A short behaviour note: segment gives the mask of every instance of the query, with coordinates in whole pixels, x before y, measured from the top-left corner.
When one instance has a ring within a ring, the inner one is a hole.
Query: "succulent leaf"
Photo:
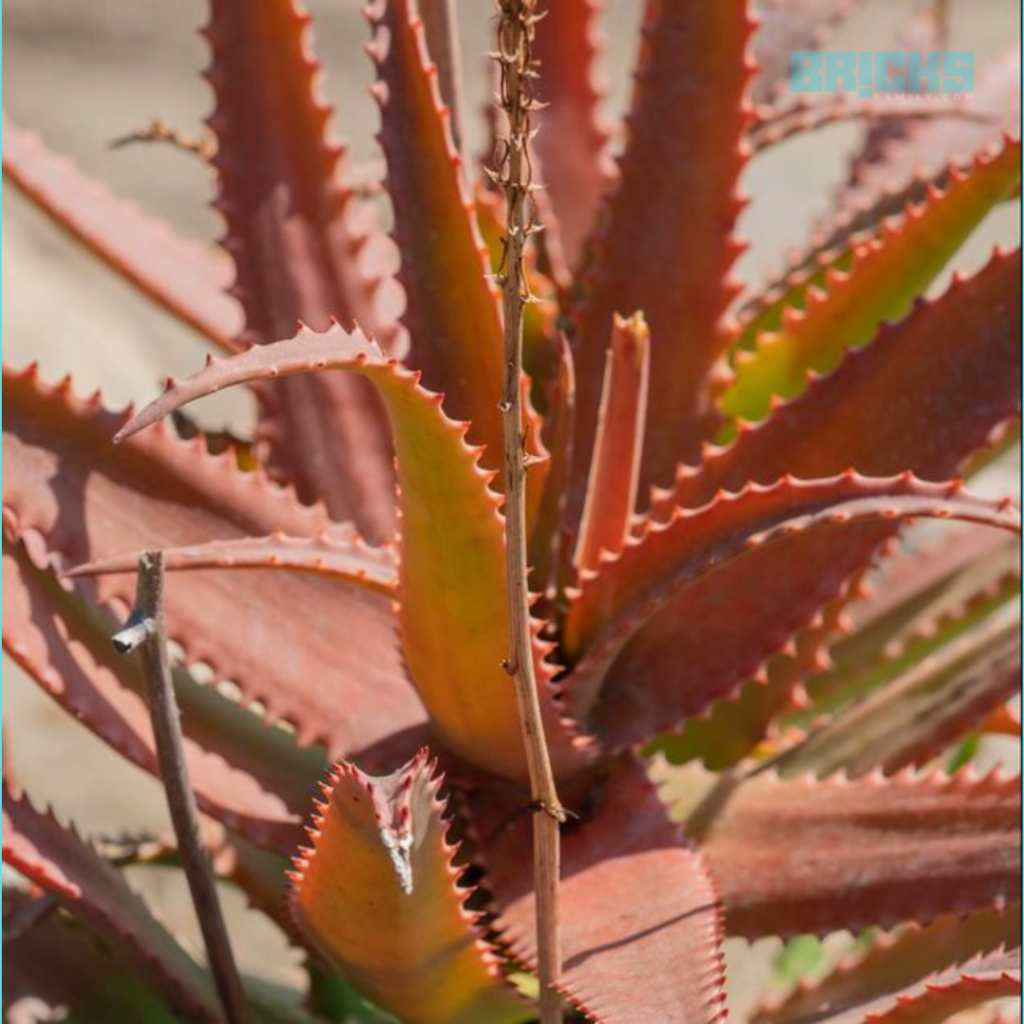
[[[564,963],[561,987],[568,1000],[594,1022],[641,1020],[673,1022],[712,1022],[724,1019],[723,969],[720,951],[720,923],[717,895],[699,854],[689,846],[681,828],[669,818],[641,764],[631,756],[619,760],[599,786],[595,804],[565,830],[562,839],[562,877],[559,900]],[[536,961],[533,885],[530,870],[530,821],[519,814],[481,852],[499,913],[497,925],[515,957],[530,965]],[[474,815],[478,823],[495,812],[477,805]]]
[[[960,484],[932,485],[904,476],[876,481],[850,473],[823,481],[782,480],[767,488],[752,486],[733,496],[724,494],[701,510],[679,510],[667,524],[650,521],[622,552],[584,580],[566,618],[563,641],[565,653],[578,664],[564,685],[571,709],[581,716],[601,693],[593,718],[602,734],[609,729],[615,744],[645,738],[705,709],[694,701],[719,699],[813,618],[891,529],[885,522],[915,516],[964,517],[1019,530],[1019,513],[1008,504],[963,497]],[[739,594],[744,595],[744,633],[729,646],[715,635],[722,605],[731,602],[734,615]]]
[[[638,312],[627,320],[616,315],[607,359],[593,455],[575,557],[577,565],[584,570],[597,569],[603,551],[615,556],[624,547],[635,507],[641,466],[649,382],[650,334],[642,314]]]
[[[316,536],[331,526],[322,509],[302,507],[290,493],[270,485],[262,474],[240,472],[230,451],[214,458],[204,451],[203,441],[179,442],[162,427],[127,445],[112,446],[109,439],[128,417],[103,410],[98,398],[85,402],[73,397],[68,383],[53,388],[39,383],[34,370],[19,374],[4,370],[3,457],[9,471],[2,482],[6,529],[30,542],[36,532],[57,565],[68,567],[134,550],[179,546],[283,530],[292,536]],[[270,718],[284,718],[295,725],[300,744],[322,741],[334,757],[361,751],[423,723],[423,711],[406,679],[394,633],[393,615],[387,598],[312,574],[253,570],[242,587],[223,573],[186,573],[170,581],[167,597],[168,633],[183,646],[187,663],[202,661],[212,666],[218,679],[229,678],[241,688],[247,700],[260,700]],[[98,599],[132,604],[134,589],[130,575],[98,578]],[[263,624],[287,618],[292,624],[287,631],[268,631]],[[339,644],[338,623],[345,623],[346,641]]]
[[[741,141],[748,117],[741,100],[750,70],[746,55],[752,24],[744,0],[723,0],[713,4],[649,3],[625,150],[620,159],[620,178],[600,213],[591,253],[580,283],[582,298],[576,311],[577,331],[573,346],[576,365],[577,395],[570,502],[572,521],[580,516],[598,415],[605,357],[614,314],[642,310],[651,327],[651,381],[641,486],[669,483],[677,461],[697,457],[700,442],[714,432],[715,412],[711,397],[712,371],[728,340],[720,320],[737,291],[727,274],[741,247],[732,230],[742,204],[735,187],[744,160]],[[710,80],[719,84],[709,93],[704,86]],[[686,131],[666,128],[686,124]]]
[[[276,533],[266,537],[226,540],[163,550],[163,564],[166,571],[194,571],[204,569],[282,569],[308,572],[335,578],[390,597],[395,593],[397,573],[393,551],[388,547],[373,547],[364,543],[354,532],[336,528],[330,532],[307,538]],[[137,563],[138,554],[88,563],[65,572],[67,578],[133,572]]]
[[[569,268],[578,267],[602,197],[614,178],[614,167],[607,153],[611,134],[598,113],[605,89],[598,79],[597,64],[603,45],[596,25],[602,5],[596,0],[564,0],[547,8],[544,19],[538,24],[533,53],[539,65],[538,98],[546,106],[538,112],[534,148],[539,159],[538,180],[544,181],[557,221],[558,234]]]
[[[117,871],[73,831],[62,827],[51,814],[39,813],[25,797],[12,794],[5,783],[3,790],[3,861],[52,894],[71,912],[82,919],[116,951],[122,962],[130,963],[161,991],[170,1004],[186,1014],[189,1019],[216,1022],[222,1020],[211,982],[129,888]]]
[[[729,447],[708,452],[699,470],[681,469],[676,490],[652,502],[653,514],[668,514],[676,504],[694,508],[711,500],[719,489],[735,490],[751,480],[766,483],[787,473],[808,479],[850,469],[875,477],[909,470],[928,479],[944,479],[956,474],[963,460],[983,446],[997,426],[1020,414],[1020,250],[996,254],[983,269],[971,278],[956,278],[948,290],[935,301],[919,301],[912,312],[897,324],[884,326],[872,344],[848,354],[832,374],[815,380],[799,398],[775,408],[771,416],[755,428],[743,430]]]
[[[474,205],[463,180],[461,160],[454,149],[448,125],[449,113],[441,104],[434,67],[428,58],[421,20],[412,0],[379,0],[367,10],[375,36],[368,49],[377,66],[378,80],[374,93],[381,107],[380,140],[388,163],[387,186],[395,211],[394,237],[403,256],[399,276],[406,293],[405,323],[411,338],[410,365],[422,371],[426,387],[444,394],[449,414],[470,422],[470,439],[486,448],[483,458],[489,469],[500,466],[501,438],[501,328],[497,292],[489,280],[487,256],[475,220]],[[277,337],[286,337],[292,331],[283,328]]]
[[[109,640],[117,621],[108,611],[91,604],[82,593],[61,583],[48,568],[39,568],[23,546],[4,541],[3,565],[6,599],[3,604],[3,649],[61,705],[129,761],[156,775],[159,771],[141,671],[136,659],[116,655]],[[257,717],[178,672],[175,686],[182,709],[186,761],[199,804],[206,813],[262,844],[287,847],[296,840],[321,759],[314,751],[298,753],[283,732],[268,730]]]
[[[501,499],[487,487],[492,475],[478,467],[479,452],[465,443],[466,425],[451,421],[440,408],[442,399],[419,386],[419,375],[390,360],[358,331],[348,334],[336,326],[322,335],[303,328],[294,338],[269,346],[258,346],[227,360],[209,360],[205,368],[188,380],[170,383],[164,393],[121,430],[119,438],[129,437],[184,404],[234,383],[336,369],[363,375],[376,385],[389,411],[396,449],[400,492],[398,619],[404,656],[412,680],[429,713],[434,730],[447,747],[470,762],[506,778],[525,781],[527,769],[511,679],[502,664],[508,653],[503,522],[498,512]],[[545,661],[546,649],[537,639],[534,644],[540,700],[554,769],[561,776],[580,769],[594,750],[562,717],[550,683],[556,669]]]
[[[1019,686],[1021,669],[1019,621],[996,622],[957,642],[811,734],[776,762],[781,774],[794,775],[809,772],[825,775],[842,768],[855,777],[878,767],[887,774],[907,765],[922,765],[984,721],[994,709],[1010,699]]]
[[[952,777],[939,774],[918,778],[902,773],[888,780],[873,775],[856,781],[837,776],[821,782],[808,777],[786,782],[768,772],[739,783],[724,781],[689,820],[722,895],[728,932],[753,939],[765,935],[825,934],[842,928],[856,933],[873,924],[886,928],[908,920],[924,924],[946,913],[967,913],[1020,900],[1020,779],[994,774],[979,779],[965,770]]]
[[[206,33],[213,59],[207,74],[217,101],[208,123],[219,143],[213,161],[218,177],[217,208],[228,226],[223,245],[234,260],[237,274],[233,292],[245,309],[245,343],[266,342],[293,332],[297,319],[326,328],[331,317],[362,324],[386,347],[400,347],[393,286],[387,283],[390,244],[376,229],[365,227],[366,213],[338,178],[342,147],[326,134],[331,111],[314,87],[319,65],[309,50],[308,17],[295,0],[270,0],[256,5],[214,0]],[[393,529],[394,482],[383,409],[372,389],[359,380],[335,376],[260,386],[259,436],[269,449],[269,467],[276,480],[294,483],[303,501],[323,500],[335,520],[351,519],[370,541],[384,540]]]
[[[241,310],[227,291],[232,276],[229,261],[218,259],[216,252],[196,241],[180,237],[168,223],[153,218],[132,203],[114,195],[105,184],[87,177],[67,158],[50,151],[37,135],[16,126],[3,114],[3,178],[112,268],[223,350],[234,350],[242,322]]]
[[[319,804],[310,833],[312,846],[297,857],[290,908],[300,931],[331,964],[378,1004],[411,1024],[488,1024],[528,1019],[529,1011],[500,978],[494,960],[475,931],[478,918],[463,906],[472,891],[458,887],[457,848],[446,839],[449,827],[439,793],[442,780],[424,751],[398,771],[375,779],[347,763],[336,766],[323,788],[327,800]]]
[[[800,310],[788,310],[778,331],[759,336],[752,351],[739,351],[734,362],[735,378],[722,398],[722,407],[727,414],[749,420],[761,419],[768,413],[772,397],[792,398],[805,387],[808,371],[827,372],[835,368],[846,350],[860,347],[873,339],[881,322],[899,320],[994,205],[1020,185],[1020,140],[1007,139],[1002,150],[992,155],[981,154],[966,172],[952,171],[944,192],[931,188],[921,206],[908,206],[902,223],[883,226],[881,235],[851,248],[844,269],[827,271],[821,289],[811,288]]]
[[[867,949],[854,953],[840,961],[835,968],[819,981],[801,984],[785,998],[768,1003],[753,1018],[754,1024],[785,1024],[825,1010],[834,1013],[854,1008],[870,1000],[901,991],[935,973],[960,966],[976,956],[990,953],[1002,946],[1012,947],[1020,937],[1020,905],[1004,911],[986,910],[967,916],[946,915],[925,926],[911,924],[893,933],[881,933]]]

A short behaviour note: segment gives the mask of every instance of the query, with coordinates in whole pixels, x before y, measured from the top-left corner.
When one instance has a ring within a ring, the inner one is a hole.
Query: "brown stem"
[[[187,879],[207,951],[209,963],[228,1024],[248,1024],[249,1014],[217,895],[214,877],[207,853],[200,839],[197,807],[185,763],[178,707],[168,661],[163,602],[163,560],[161,551],[150,551],[140,555],[135,606],[126,626],[113,637],[114,646],[121,654],[140,649],[149,706],[161,775],[177,840],[181,862]]]
[[[214,155],[214,143],[211,137],[195,138],[182,133],[166,124],[162,119],[156,118],[143,128],[135,130],[114,140],[109,145],[112,150],[139,143],[165,143],[196,156],[206,163],[210,162]]]
[[[503,404],[507,581],[511,654],[505,666],[513,677],[531,784],[533,825],[538,961],[540,985],[540,1017],[542,1024],[556,1024],[562,1020],[561,999],[555,987],[561,976],[561,955],[558,928],[558,889],[560,865],[560,825],[566,818],[557,795],[541,718],[534,668],[527,577],[526,478],[528,462],[524,430],[522,378],[523,309],[530,298],[522,257],[533,224],[528,204],[532,182],[528,147],[532,98],[531,46],[536,18],[535,0],[499,0],[498,59],[501,75],[500,102],[508,120],[509,131],[497,159],[498,179],[505,192],[507,207],[507,233],[502,271],[504,326],[503,353],[504,363]]]

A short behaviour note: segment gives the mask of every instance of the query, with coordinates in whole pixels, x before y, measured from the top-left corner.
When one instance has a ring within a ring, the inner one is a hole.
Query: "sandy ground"
[[[50,145],[73,156],[83,168],[192,235],[214,239],[219,227],[207,205],[211,183],[201,163],[160,146],[111,151],[107,143],[158,115],[184,132],[197,133],[211,104],[210,92],[198,74],[208,57],[197,32],[206,6],[195,0],[6,0],[4,7],[4,92],[7,110],[17,123],[38,129]],[[193,369],[202,350],[192,335],[146,304],[9,191],[5,189],[3,228],[4,359],[16,365],[39,359],[48,378],[72,370],[80,392],[102,386],[111,405],[149,396],[161,375]],[[163,796],[153,781],[111,754],[5,661],[3,711],[13,761],[37,799],[51,801],[63,816],[73,818],[89,833],[164,826]],[[840,181],[858,130],[846,125],[785,146],[747,171],[743,184],[753,197],[740,226],[752,245],[737,269],[743,277],[754,281],[778,263],[781,252],[802,241],[811,218],[826,208],[830,188]],[[337,125],[359,162],[373,159],[376,109],[366,92],[372,69],[362,49],[369,34],[356,0],[310,0],[317,26],[316,47],[329,72],[324,88],[339,110]],[[1019,37],[1019,8],[1013,0],[976,0],[955,5],[952,34],[958,48],[976,50],[979,64]],[[640,4],[614,0],[607,5],[609,113],[620,111],[627,95]],[[491,6],[483,0],[463,0],[463,47],[470,91],[469,114],[482,110],[487,90],[485,63]],[[831,45],[883,49],[914,5],[907,0],[867,3]],[[985,260],[993,244],[1017,242],[1017,212],[1009,209],[992,216],[958,259],[957,267],[971,270]],[[247,429],[253,409],[237,394],[204,412],[208,424]],[[158,906],[174,925],[191,933],[190,913],[180,891],[159,881],[151,890]],[[246,918],[254,966],[289,961],[261,929],[255,914]],[[481,119],[470,117],[470,150],[480,152]]]

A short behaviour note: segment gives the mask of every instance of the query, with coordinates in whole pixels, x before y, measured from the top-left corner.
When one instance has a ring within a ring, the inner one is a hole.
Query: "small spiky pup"
[[[875,120],[831,220],[770,286],[744,292],[731,279],[742,167],[773,142],[851,111],[787,100],[788,52],[813,47],[848,5],[834,0],[772,0],[757,28],[745,0],[648,2],[636,86],[617,165],[595,108],[595,0],[557,0],[538,29],[540,128],[533,153],[543,224],[525,343],[530,403],[528,503],[535,670],[559,795],[575,815],[563,829],[561,912],[565,1000],[591,1021],[716,1021],[725,1014],[723,940],[881,929],[825,978],[757,1011],[759,1020],[938,1020],[1018,991],[1019,780],[965,766],[979,734],[1020,730],[1006,704],[1018,687],[1016,507],[968,493],[959,482],[1012,441],[1020,394],[1020,251],[1003,252],[932,299],[920,298],[972,229],[999,203],[1020,195],[1020,140],[1013,136],[1016,55],[982,74],[973,100],[993,116]],[[526,763],[510,679],[500,465],[501,314],[487,251],[500,252],[503,206],[456,153],[439,85],[458,96],[451,62],[436,70],[426,52],[447,6],[437,0],[382,0],[369,10],[393,232],[381,233],[379,200],[353,193],[316,90],[305,15],[292,0],[211,0],[214,166],[229,262],[114,197],[11,123],[4,123],[4,172],[11,183],[223,354],[133,418],[24,371],[4,372],[4,647],[51,696],[134,764],[157,771],[138,663],[112,653],[108,637],[131,599],[136,551],[163,548],[168,577],[168,629],[183,651],[176,673],[189,768],[201,809],[224,828],[216,865],[309,952],[310,987],[281,996],[247,979],[253,1020],[378,1019],[474,1024],[531,1019],[535,956]],[[29,995],[90,1021],[221,1020],[210,977],[151,916],[112,861],[5,785],[3,858],[60,905],[46,918],[37,891],[11,890],[5,1004]],[[245,384],[260,400],[255,445],[212,453],[202,435],[185,442],[158,420],[227,384]],[[958,518],[921,548],[900,541],[901,524],[914,517]],[[242,690],[240,704],[191,675],[199,662]]]

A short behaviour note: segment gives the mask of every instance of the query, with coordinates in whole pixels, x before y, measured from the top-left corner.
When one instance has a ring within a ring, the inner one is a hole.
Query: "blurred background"
[[[73,157],[81,168],[192,236],[216,239],[218,219],[207,207],[213,188],[207,168],[192,155],[158,144],[111,150],[110,143],[158,117],[185,134],[199,135],[213,100],[201,73],[208,52],[197,32],[207,13],[201,0],[4,0],[3,80],[6,111],[18,125],[37,130],[50,147]],[[141,299],[10,190],[3,190],[3,358],[17,367],[38,359],[48,380],[72,371],[79,394],[102,386],[108,406],[148,398],[164,376],[193,370],[203,348],[193,335]],[[5,659],[2,672],[6,754],[38,800],[50,801],[64,820],[73,819],[87,835],[166,827],[163,793],[152,779],[119,759],[74,722]],[[751,246],[736,268],[743,279],[754,283],[779,266],[785,252],[805,239],[811,220],[828,208],[830,191],[843,180],[862,129],[846,123],[788,142],[748,167],[742,183],[750,199],[739,228]],[[351,159],[371,172],[379,157],[374,137],[378,110],[367,91],[373,71],[363,48],[370,35],[358,0],[308,0],[315,26],[314,46],[327,71],[322,87],[337,109],[335,128],[351,145]],[[951,41],[956,49],[975,51],[977,68],[1020,40],[1020,7],[1016,0],[964,0],[951,6]],[[484,144],[483,116],[491,82],[484,52],[491,48],[492,5],[484,0],[461,0],[462,47],[467,89],[467,152],[480,153]],[[604,76],[608,84],[606,115],[619,115],[627,101],[641,8],[640,0],[606,0]],[[908,0],[862,0],[857,11],[829,43],[829,48],[878,50],[890,46],[903,22],[922,4]],[[247,931],[242,965],[285,977],[295,971],[296,957],[276,943],[260,918],[233,901],[232,912]],[[1019,206],[1011,203],[988,219],[955,262],[956,269],[976,269],[995,245],[1019,243]],[[145,885],[157,911],[199,951],[188,900],[157,871],[148,871]],[[203,425],[247,431],[254,411],[237,391],[199,409]],[[761,943],[759,956],[736,955],[740,989],[750,991],[778,949]],[[743,991],[733,1009],[742,1020]]]

